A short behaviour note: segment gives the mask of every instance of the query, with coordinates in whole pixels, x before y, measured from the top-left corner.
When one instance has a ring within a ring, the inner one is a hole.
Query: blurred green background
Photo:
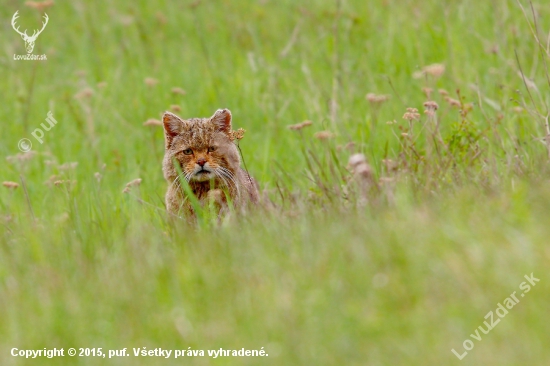
[[[548,280],[550,192],[545,120],[550,102],[547,68],[549,58],[550,4],[544,1],[403,0],[269,1],[58,1],[54,4],[1,0],[0,111],[0,181],[17,183],[19,188],[0,187],[0,365],[502,365],[548,365]],[[247,129],[240,145],[247,169],[259,182],[268,203],[243,217],[232,217],[219,224],[207,217],[194,226],[165,216],[163,198],[166,188],[161,169],[164,146],[162,127],[143,124],[169,110],[185,118],[211,116],[218,107],[232,110],[234,127]],[[189,359],[69,357],[27,360],[9,355],[12,349],[66,348],[147,349],[265,349],[269,357],[194,357]],[[491,312],[533,272],[539,283],[480,341],[469,337]],[[26,55],[23,41],[9,23],[17,10],[20,29],[39,29],[44,11],[50,22],[37,39],[34,54],[46,54],[47,61],[14,61],[14,55]],[[368,193],[361,193],[347,159],[354,153],[364,153],[371,169]],[[57,123],[39,143],[32,135],[51,111]],[[402,118],[407,108],[418,108],[421,119],[410,124]],[[424,111],[424,101],[435,100],[440,107],[432,120]],[[24,137],[33,142],[32,152],[21,154],[17,143]],[[461,362],[450,350],[462,354],[466,338],[475,345]],[[312,126],[293,132],[287,126],[310,120]],[[138,177],[142,181],[124,195],[125,185]],[[330,139],[318,139],[320,131],[330,132]]]

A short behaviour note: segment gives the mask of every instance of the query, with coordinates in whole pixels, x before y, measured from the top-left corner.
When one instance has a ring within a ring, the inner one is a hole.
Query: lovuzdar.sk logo
[[[47,14],[44,14],[44,21],[40,30],[34,30],[32,35],[28,35],[26,29],[23,33],[19,30],[19,26],[16,25],[16,21],[18,17],[18,10],[13,16],[11,23],[14,30],[19,34],[20,34],[25,43],[25,46],[27,53],[26,55],[14,55],[14,60],[47,60],[46,54],[38,55],[32,54],[35,44],[36,39],[42,32],[45,28],[48,23],[49,18],[48,18]]]

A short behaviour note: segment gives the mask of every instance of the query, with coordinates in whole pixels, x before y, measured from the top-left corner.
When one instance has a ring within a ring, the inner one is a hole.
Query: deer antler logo
[[[49,19],[46,13],[44,16],[45,21],[42,27],[39,31],[35,30],[31,36],[27,35],[27,29],[23,32],[19,31],[19,27],[16,27],[16,20],[18,17],[18,12],[17,10],[12,19],[11,23],[14,30],[19,34],[20,34],[24,41],[27,52],[29,55],[33,51],[36,39],[41,32],[43,31],[47,24]]]

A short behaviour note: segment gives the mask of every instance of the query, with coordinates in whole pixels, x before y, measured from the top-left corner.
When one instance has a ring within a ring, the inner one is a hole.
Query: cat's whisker
[[[170,188],[175,185],[176,185],[176,189],[180,188],[178,187],[179,181],[181,177],[181,175],[178,175],[175,180],[171,183]]]
[[[225,173],[221,172],[220,173],[220,174],[225,176],[233,185],[234,187],[240,195],[240,191],[239,186],[235,180],[235,178],[231,176],[225,175]]]
[[[231,172],[221,169],[217,170],[218,171],[216,172],[220,174],[218,175],[222,175],[227,178],[236,186],[236,182],[235,181],[234,176]]]
[[[229,185],[227,181],[223,175],[222,176],[221,172],[216,169],[212,171],[214,172],[213,173],[222,180],[227,188],[229,188]]]
[[[224,183],[225,187],[230,188],[228,183],[227,181],[219,172],[215,171],[214,170],[214,174],[221,179]]]
[[[224,167],[220,166],[217,168],[221,171],[225,172],[226,174],[227,175],[231,177],[231,178],[235,178],[234,174],[228,169]]]
[[[233,185],[236,191],[237,191],[237,194],[240,198],[240,192],[239,185],[236,183],[234,175],[228,169],[221,167],[219,167],[219,168],[215,170],[216,175],[217,175],[225,181],[224,177],[228,179]]]
[[[215,169],[214,170],[215,174],[218,176],[222,177],[226,177],[230,179],[232,179],[232,176],[227,174],[225,171],[219,168]],[[235,183],[233,182],[235,181],[231,180],[232,183]]]
[[[188,182],[190,181],[192,174],[193,176],[192,171],[191,173],[181,174],[177,176],[175,180],[171,183],[170,187],[176,186],[175,187],[175,189],[176,191],[181,189],[181,185],[182,183],[181,179],[182,177]]]
[[[238,186],[233,178],[226,175],[225,174],[223,171],[214,171],[214,172],[217,176],[223,180],[227,188],[229,189],[231,188],[226,179],[224,178],[227,178],[231,183],[235,189],[237,193],[237,198],[240,199],[240,191],[239,186]]]

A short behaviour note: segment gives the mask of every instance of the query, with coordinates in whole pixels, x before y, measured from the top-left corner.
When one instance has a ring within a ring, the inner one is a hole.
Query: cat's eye
[[[210,147],[208,147],[208,152],[212,152],[216,150],[216,148],[212,146]]]
[[[184,150],[183,151],[183,152],[185,155],[189,155],[193,154],[193,150],[189,148]]]

